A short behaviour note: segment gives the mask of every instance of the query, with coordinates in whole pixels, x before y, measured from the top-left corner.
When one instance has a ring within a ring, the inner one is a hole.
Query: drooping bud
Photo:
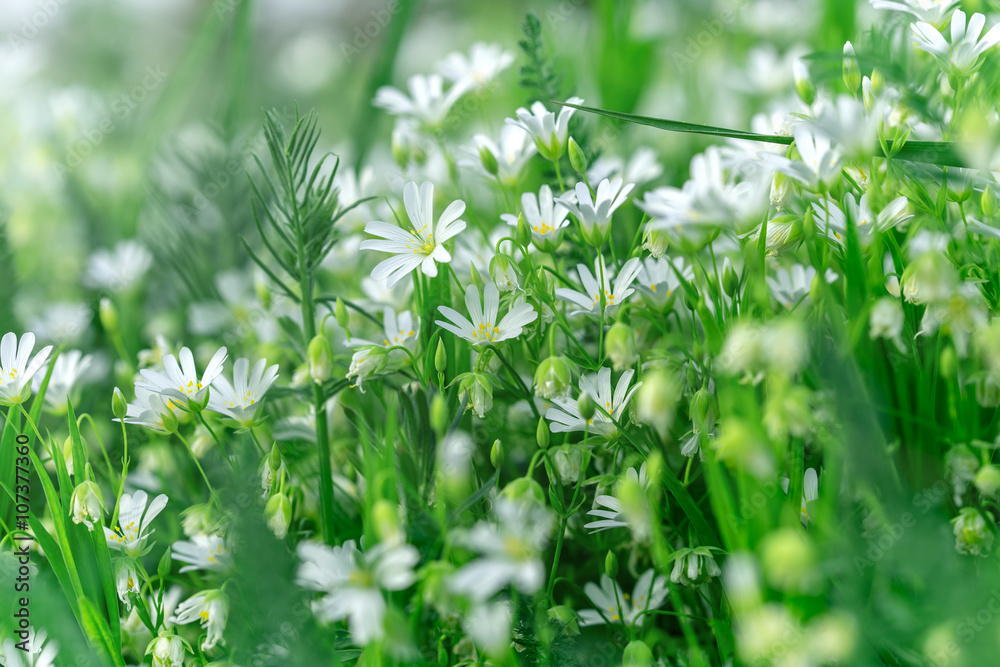
[[[339,326],[344,329],[347,334],[348,338],[350,338],[349,329],[349,315],[346,306],[341,298],[338,297],[335,304],[335,317]]]
[[[995,497],[1000,489],[1000,466],[993,464],[987,464],[980,468],[975,477],[974,482],[977,489],[982,495],[990,498]]]
[[[480,418],[484,417],[486,412],[492,408],[493,401],[492,390],[492,381],[488,375],[476,372],[471,372],[461,377],[459,398],[468,400],[468,409],[472,409]]]
[[[565,357],[552,356],[543,360],[538,366],[534,376],[535,396],[548,400],[567,396],[571,388],[572,364]]]
[[[332,373],[332,358],[333,356],[332,347],[328,339],[322,334],[317,334],[310,342],[308,347],[307,354],[310,378],[316,383],[320,384],[331,377]]]
[[[952,520],[953,530],[956,540],[956,550],[960,553],[978,556],[988,556],[995,538],[996,537],[982,514],[977,508],[961,508],[959,515]]]
[[[272,496],[268,501],[265,507],[265,518],[268,526],[278,539],[284,539],[287,534],[288,529],[292,516],[292,510],[290,501],[284,493],[279,493]]]
[[[612,362],[614,371],[620,372],[630,367],[639,360],[634,334],[630,326],[619,320],[611,326],[605,336],[605,352]]]
[[[105,506],[102,492],[100,488],[95,482],[87,480],[77,485],[71,496],[71,510],[70,514],[74,523],[78,524],[83,523],[87,526],[89,532],[94,530],[94,524],[100,524],[102,519]]]
[[[541,505],[545,505],[546,499],[545,494],[540,484],[532,479],[526,477],[522,477],[512,481],[504,487],[500,494],[500,496],[516,502],[533,502]]]
[[[655,664],[654,656],[649,646],[639,639],[636,639],[629,642],[624,649],[622,660],[622,667],[648,667]]]
[[[519,283],[520,273],[515,262],[511,261],[510,257],[501,253],[497,253],[491,260],[489,266],[490,276],[492,281],[500,292],[507,292],[515,290],[519,287]]]

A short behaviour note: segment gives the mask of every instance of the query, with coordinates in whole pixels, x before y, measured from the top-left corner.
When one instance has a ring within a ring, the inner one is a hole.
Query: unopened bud
[[[157,570],[157,574],[161,580],[165,580],[170,574],[172,566],[172,552],[170,547],[168,546],[165,551],[158,564]]]
[[[984,217],[991,218],[997,215],[997,196],[993,187],[987,185],[984,189],[981,199],[981,206]]]
[[[318,384],[330,378],[332,374],[332,347],[328,339],[322,334],[318,334],[310,341],[307,352],[309,371],[311,379]]]
[[[490,276],[492,281],[500,292],[508,292],[517,289],[519,285],[520,272],[517,267],[516,263],[511,260],[509,256],[498,252],[491,260],[489,266]]]
[[[605,561],[604,570],[606,575],[613,579],[615,579],[619,571],[618,560],[614,552],[609,550],[606,556]]]
[[[479,148],[479,158],[484,169],[490,176],[497,176],[498,172],[498,164],[495,155],[489,149],[484,146]]]
[[[546,502],[545,494],[540,484],[532,479],[526,477],[522,477],[512,481],[501,491],[500,496],[516,502],[533,502],[542,505]]]
[[[625,323],[618,321],[611,326],[605,336],[605,352],[612,362],[614,371],[619,372],[631,367],[639,360],[634,334],[631,328]]]
[[[994,464],[988,464],[981,467],[976,474],[974,481],[975,486],[983,496],[994,498],[1000,490],[1000,467]]]
[[[851,94],[855,94],[859,87],[861,82],[861,75],[856,55],[852,43],[849,41],[845,43],[843,51],[843,79],[846,87]]]
[[[447,401],[443,394],[437,393],[431,401],[430,416],[432,427],[440,438],[449,428],[450,416]]]
[[[491,447],[490,460],[494,468],[498,469],[501,467],[504,455],[502,444],[500,440],[496,439]]]
[[[335,304],[335,317],[338,325],[346,331],[348,331],[349,321],[349,315],[346,307],[342,299],[338,297]]]
[[[104,330],[110,333],[118,331],[119,321],[117,310],[110,298],[104,297],[100,300],[99,311],[99,319]]]
[[[793,69],[795,89],[801,100],[807,105],[812,105],[816,96],[816,88],[810,78],[808,69],[804,62],[800,60],[796,60],[793,65]]]
[[[536,441],[540,449],[544,450],[548,448],[550,441],[550,433],[548,425],[544,419],[545,418],[539,418],[538,424],[536,428]]]
[[[648,645],[638,639],[629,642],[624,649],[622,660],[622,667],[648,667],[655,664],[654,657],[652,652]]]
[[[583,419],[589,421],[593,418],[596,412],[596,405],[592,397],[586,392],[582,392],[578,400],[578,411]]]
[[[548,399],[565,397],[571,389],[572,364],[566,358],[553,356],[545,359],[539,364],[534,375],[535,393],[539,398]]]
[[[268,526],[278,539],[285,539],[292,517],[292,509],[291,504],[286,495],[281,492],[272,496],[268,501],[265,507],[265,517]]]
[[[568,141],[568,154],[571,166],[579,175],[585,175],[588,166],[586,156],[580,147],[571,136]]]
[[[119,388],[115,387],[113,391],[112,402],[112,412],[115,417],[120,420],[124,419],[127,413],[127,402],[123,394]]]
[[[532,241],[532,236],[530,227],[522,214],[519,213],[515,230],[515,239],[521,246],[525,247]]]
[[[376,535],[382,543],[399,544],[404,541],[405,535],[399,519],[397,505],[381,497],[372,506],[372,518]]]
[[[725,292],[731,299],[735,295],[739,288],[739,284],[740,280],[732,264],[731,259],[725,257],[722,275],[722,285]]]
[[[438,373],[444,373],[447,369],[447,355],[445,346],[443,340],[439,339],[434,358],[435,368]]]

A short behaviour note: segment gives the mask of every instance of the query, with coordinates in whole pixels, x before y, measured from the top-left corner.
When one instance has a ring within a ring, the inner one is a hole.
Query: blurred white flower
[[[839,174],[843,160],[842,156],[827,137],[806,126],[800,125],[793,132],[795,146],[799,154],[799,159],[795,160],[769,153],[762,153],[760,158],[778,171],[791,177],[812,191],[825,191]]]
[[[94,360],[94,356],[89,354],[85,355],[79,350],[70,350],[60,354],[55,360],[45,395],[45,403],[49,409],[60,413],[66,410],[68,397],[74,389],[93,380],[86,375]],[[43,374],[36,373],[32,380],[32,388],[34,392],[38,391],[43,380]]]
[[[796,306],[803,298],[809,294],[812,283],[817,272],[814,267],[800,264],[796,264],[789,267],[779,267],[773,276],[767,275],[765,279],[773,297],[785,308],[790,309]],[[827,268],[825,276],[827,283],[832,283],[838,278],[838,274]]]
[[[358,646],[364,646],[385,636],[383,621],[386,605],[382,590],[396,591],[408,588],[416,579],[413,568],[419,562],[419,552],[409,544],[392,545],[379,544],[362,554],[351,539],[340,546],[330,547],[325,545],[307,542],[300,543],[297,550],[301,563],[298,569],[297,582],[303,587],[325,593],[324,597],[312,603],[314,612],[321,621],[334,621],[347,618],[352,639]]]
[[[515,113],[517,118],[507,118],[506,123],[520,127],[529,133],[542,157],[550,161],[557,161],[563,154],[566,148],[569,121],[575,112],[573,107],[561,106],[558,115],[549,111],[541,101],[535,101],[529,110],[522,107],[517,109]],[[578,97],[572,97],[567,100],[568,104],[582,105],[584,100]]]
[[[847,193],[844,198],[847,214],[834,202],[828,199],[822,203],[814,202],[812,206],[817,219],[817,227],[821,233],[842,246],[846,244],[847,215],[854,222],[859,239],[863,245],[868,245],[874,233],[883,233],[904,223],[914,216],[909,211],[908,199],[904,196],[898,197],[887,204],[883,210],[877,213],[871,208],[869,193],[862,194],[860,200],[856,200],[852,193]]]
[[[870,0],[872,6],[876,9],[892,10],[911,14],[921,21],[929,23],[935,26],[941,26],[951,8],[958,4],[959,0],[903,0],[899,1],[887,0]]]
[[[187,541],[175,541],[171,547],[173,560],[187,564],[178,571],[182,573],[195,570],[226,571],[232,564],[230,550],[223,535],[219,533],[200,533],[193,536]]]
[[[88,287],[116,292],[128,289],[139,281],[151,267],[153,259],[152,255],[147,248],[136,240],[126,240],[118,243],[113,250],[101,249],[94,252],[89,258],[83,282]]]
[[[612,316],[618,308],[635,290],[631,287],[643,265],[638,258],[629,259],[613,277],[606,266],[602,254],[595,259],[593,274],[584,264],[577,265],[577,272],[584,291],[580,292],[567,288],[555,288],[555,296],[576,305],[581,309],[572,312],[573,315],[584,313],[600,315],[602,292],[605,303],[604,315],[608,317]]]
[[[646,258],[643,262],[637,277],[637,288],[655,303],[661,306],[667,302],[681,285],[679,275],[688,281],[694,280],[694,270],[692,265],[686,263],[683,257],[678,256],[674,258]]]
[[[595,497],[595,505],[603,508],[589,510],[587,514],[598,519],[585,524],[584,528],[594,533],[618,527],[628,527],[629,524],[622,500],[615,495],[602,494]],[[642,462],[638,473],[634,467],[628,469],[625,473],[624,482],[635,484],[644,492],[649,489],[649,481],[646,474],[646,463]]]
[[[602,155],[595,160],[587,172],[587,177],[590,182],[600,182],[606,179],[620,178],[625,182],[641,186],[660,177],[663,171],[662,165],[657,161],[657,154],[653,149],[644,146],[637,149],[627,161],[618,156],[608,155]]]
[[[514,62],[514,54],[503,49],[502,45],[477,42],[472,45],[468,55],[458,52],[452,52],[441,61],[438,66],[438,72],[460,89],[468,90],[486,87],[504,70]]]
[[[803,487],[801,499],[800,516],[800,520],[804,526],[808,526],[810,519],[808,508],[808,504],[819,499],[818,488],[818,476],[816,470],[810,467],[805,470],[803,480]],[[790,485],[790,480],[786,477],[781,477],[781,486],[786,495],[788,494]]]
[[[485,170],[478,152],[487,151],[497,163],[497,177],[504,186],[511,187],[516,186],[520,181],[524,166],[537,151],[537,149],[528,132],[519,126],[507,124],[500,130],[499,141],[495,142],[489,137],[483,134],[477,134],[472,138],[478,151],[474,158],[468,159],[465,163],[475,168]]]
[[[174,624],[183,625],[199,620],[202,628],[206,631],[206,637],[201,646],[202,651],[209,651],[220,643],[225,643],[222,638],[222,634],[226,626],[229,610],[229,600],[221,590],[214,589],[197,593],[178,605],[172,619]]]
[[[953,76],[964,77],[976,72],[981,66],[980,55],[1000,42],[1000,25],[995,26],[980,38],[986,19],[982,13],[974,13],[967,23],[965,12],[956,9],[951,18],[951,41],[947,41],[934,25],[924,22],[918,22],[912,25],[913,41],[918,48],[931,54],[938,62],[944,72]]]
[[[438,74],[426,75],[417,74],[410,77],[407,82],[408,94],[392,86],[382,86],[376,92],[372,105],[385,109],[389,114],[405,117],[417,121],[427,128],[434,129],[439,127],[456,101],[466,92],[465,88],[453,85],[445,92],[443,78]]]

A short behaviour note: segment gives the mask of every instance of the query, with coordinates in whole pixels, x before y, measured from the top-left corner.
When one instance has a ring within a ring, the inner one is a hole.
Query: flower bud
[[[614,552],[609,550],[605,559],[604,570],[605,574],[613,579],[615,579],[619,571],[618,560]]]
[[[713,393],[704,387],[695,392],[691,399],[689,406],[689,413],[691,417],[695,433],[707,432],[711,432],[714,428],[718,412],[717,400]]]
[[[649,251],[652,257],[658,259],[663,257],[669,245],[669,238],[665,231],[657,229],[651,229],[648,225],[643,236],[643,248]]]
[[[726,256],[724,263],[722,274],[722,285],[725,292],[731,299],[735,295],[739,288],[740,279],[734,268],[730,259]]]
[[[1000,467],[994,464],[988,464],[981,467],[976,474],[974,481],[975,486],[983,496],[990,497],[995,497],[1000,489]]]
[[[436,371],[443,374],[447,369],[447,352],[443,340],[439,339],[434,358],[434,362]]]
[[[706,582],[711,578],[721,575],[721,570],[707,547],[699,547],[682,550],[677,553],[672,571],[669,579],[674,583],[696,588]]]
[[[576,445],[564,445],[553,449],[550,454],[552,463],[555,468],[560,482],[564,486],[576,484],[583,472],[584,463],[583,456],[583,451],[581,447]]]
[[[545,505],[546,500],[544,491],[539,483],[527,477],[521,477],[507,484],[501,492],[500,496],[516,502],[533,502],[541,505]]]
[[[447,430],[450,424],[450,416],[447,401],[443,394],[437,392],[431,402],[430,413],[431,425],[440,438]]]
[[[985,217],[990,218],[996,216],[998,207],[997,206],[997,196],[993,187],[988,185],[984,187],[983,194],[981,198],[981,205],[982,211]]]
[[[649,424],[655,427],[662,437],[666,434],[673,422],[675,409],[680,390],[670,371],[664,368],[658,368],[646,374],[636,394],[636,421]]]
[[[979,510],[975,508],[962,508],[958,516],[952,519],[953,530],[956,540],[956,549],[959,553],[980,556],[987,556],[995,539],[995,535]]]
[[[538,366],[534,375],[535,391],[536,396],[547,400],[566,397],[571,389],[572,365],[565,357],[551,356],[542,361]]]
[[[115,586],[120,600],[125,606],[130,611],[133,605],[130,595],[140,593],[142,580],[136,569],[135,565],[132,559],[122,558],[124,559],[116,559],[115,566]]]
[[[618,321],[611,326],[605,336],[605,352],[611,360],[614,371],[620,372],[634,365],[639,359],[634,334],[631,328],[623,322]]]
[[[876,98],[881,96],[885,89],[885,78],[879,69],[873,68],[870,79],[871,83],[871,92]]]
[[[540,449],[544,450],[548,448],[550,441],[550,433],[548,425],[543,417],[539,419],[536,429],[536,441]]]
[[[591,420],[596,412],[596,405],[592,397],[586,392],[582,392],[578,400],[578,410],[582,418],[587,421]]]
[[[861,75],[855,51],[850,41],[845,43],[843,51],[843,66],[842,70],[844,83],[848,90],[852,95],[856,93],[861,83]]]
[[[490,275],[491,279],[500,292],[507,292],[515,290],[519,287],[519,281],[520,273],[515,262],[511,261],[510,257],[502,253],[498,253],[491,259],[489,267]]]
[[[371,514],[375,532],[380,542],[391,544],[402,544],[405,540],[405,534],[400,522],[397,505],[381,497],[373,505]]]
[[[172,410],[167,410],[161,414],[161,421],[165,431],[168,433],[172,434],[177,432],[178,424],[178,419]]]
[[[112,402],[112,412],[115,417],[120,420],[124,419],[127,413],[127,401],[119,388],[115,387],[113,391]]]
[[[335,304],[335,317],[339,326],[347,332],[349,329],[349,315],[346,307],[342,299],[338,297]],[[347,337],[350,337],[349,332]]]
[[[488,375],[474,372],[466,374],[461,378],[459,399],[467,399],[468,403],[467,409],[472,409],[481,419],[492,407],[493,402],[492,389],[492,383]]]
[[[491,176],[497,176],[498,172],[498,163],[494,154],[487,147],[483,146],[479,150],[479,157],[484,170]]]
[[[99,311],[99,317],[101,324],[105,331],[110,333],[118,331],[119,321],[117,310],[110,298],[104,297],[100,300]]]
[[[471,284],[475,285],[481,294],[483,290],[483,281],[478,270],[474,264],[470,264],[470,280]]]
[[[815,579],[815,550],[804,533],[799,528],[780,528],[768,534],[761,546],[761,563],[765,575],[776,589],[789,591],[807,591]]]
[[[585,174],[588,166],[586,156],[580,147],[571,136],[568,140],[568,154],[570,163],[572,167],[578,174],[583,175]]]
[[[270,498],[265,507],[265,517],[268,526],[274,534],[279,540],[284,539],[287,534],[288,528],[292,518],[292,508],[289,499],[282,493],[277,493]]]
[[[804,62],[800,60],[796,60],[793,64],[794,83],[796,91],[800,98],[807,106],[813,104],[816,96],[816,88],[810,78],[808,69]]]
[[[958,360],[954,349],[951,345],[947,345],[941,352],[939,358],[939,369],[942,377],[951,380],[956,379],[958,374]]]
[[[331,377],[332,373],[332,358],[333,356],[332,347],[328,339],[322,334],[318,334],[309,342],[307,353],[310,377],[315,383],[320,384]]]
[[[649,667],[656,664],[653,654],[649,646],[639,639],[636,639],[629,642],[624,649],[622,660],[622,667]]]
[[[170,574],[172,566],[172,553],[171,548],[169,545],[157,565],[157,574],[161,580],[165,580]]]
[[[515,228],[515,239],[520,246],[525,247],[532,241],[532,236],[531,229],[529,225],[522,214],[519,214]]]
[[[353,377],[357,378],[356,386],[363,392],[363,380],[382,371],[388,365],[388,352],[386,348],[378,346],[372,346],[357,350],[353,355],[347,376],[348,380]]]
[[[105,506],[103,495],[99,486],[95,482],[87,480],[77,485],[71,496],[71,515],[73,522],[77,524],[84,523],[89,531],[93,531],[94,524],[100,524],[102,519]]]
[[[567,606],[563,605],[559,605],[549,609],[547,615],[550,620],[562,625],[565,632],[571,636],[576,636],[580,634],[576,611]]]

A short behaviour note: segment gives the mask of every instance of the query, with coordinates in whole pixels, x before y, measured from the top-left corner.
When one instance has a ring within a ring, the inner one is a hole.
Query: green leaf
[[[769,135],[712,126],[637,115],[554,101],[557,104],[615,119],[673,132],[688,133],[784,145],[790,145],[793,141],[793,137],[774,135]],[[895,156],[896,159],[946,166],[965,167],[965,161],[960,157],[959,145],[955,142],[916,141],[907,141]],[[890,149],[893,143],[888,142]]]
[[[80,597],[79,601],[81,614],[81,623],[84,631],[94,646],[103,652],[116,667],[125,667],[125,663],[120,651],[115,649],[115,645],[108,627],[104,620],[100,615],[92,602],[84,597]]]

